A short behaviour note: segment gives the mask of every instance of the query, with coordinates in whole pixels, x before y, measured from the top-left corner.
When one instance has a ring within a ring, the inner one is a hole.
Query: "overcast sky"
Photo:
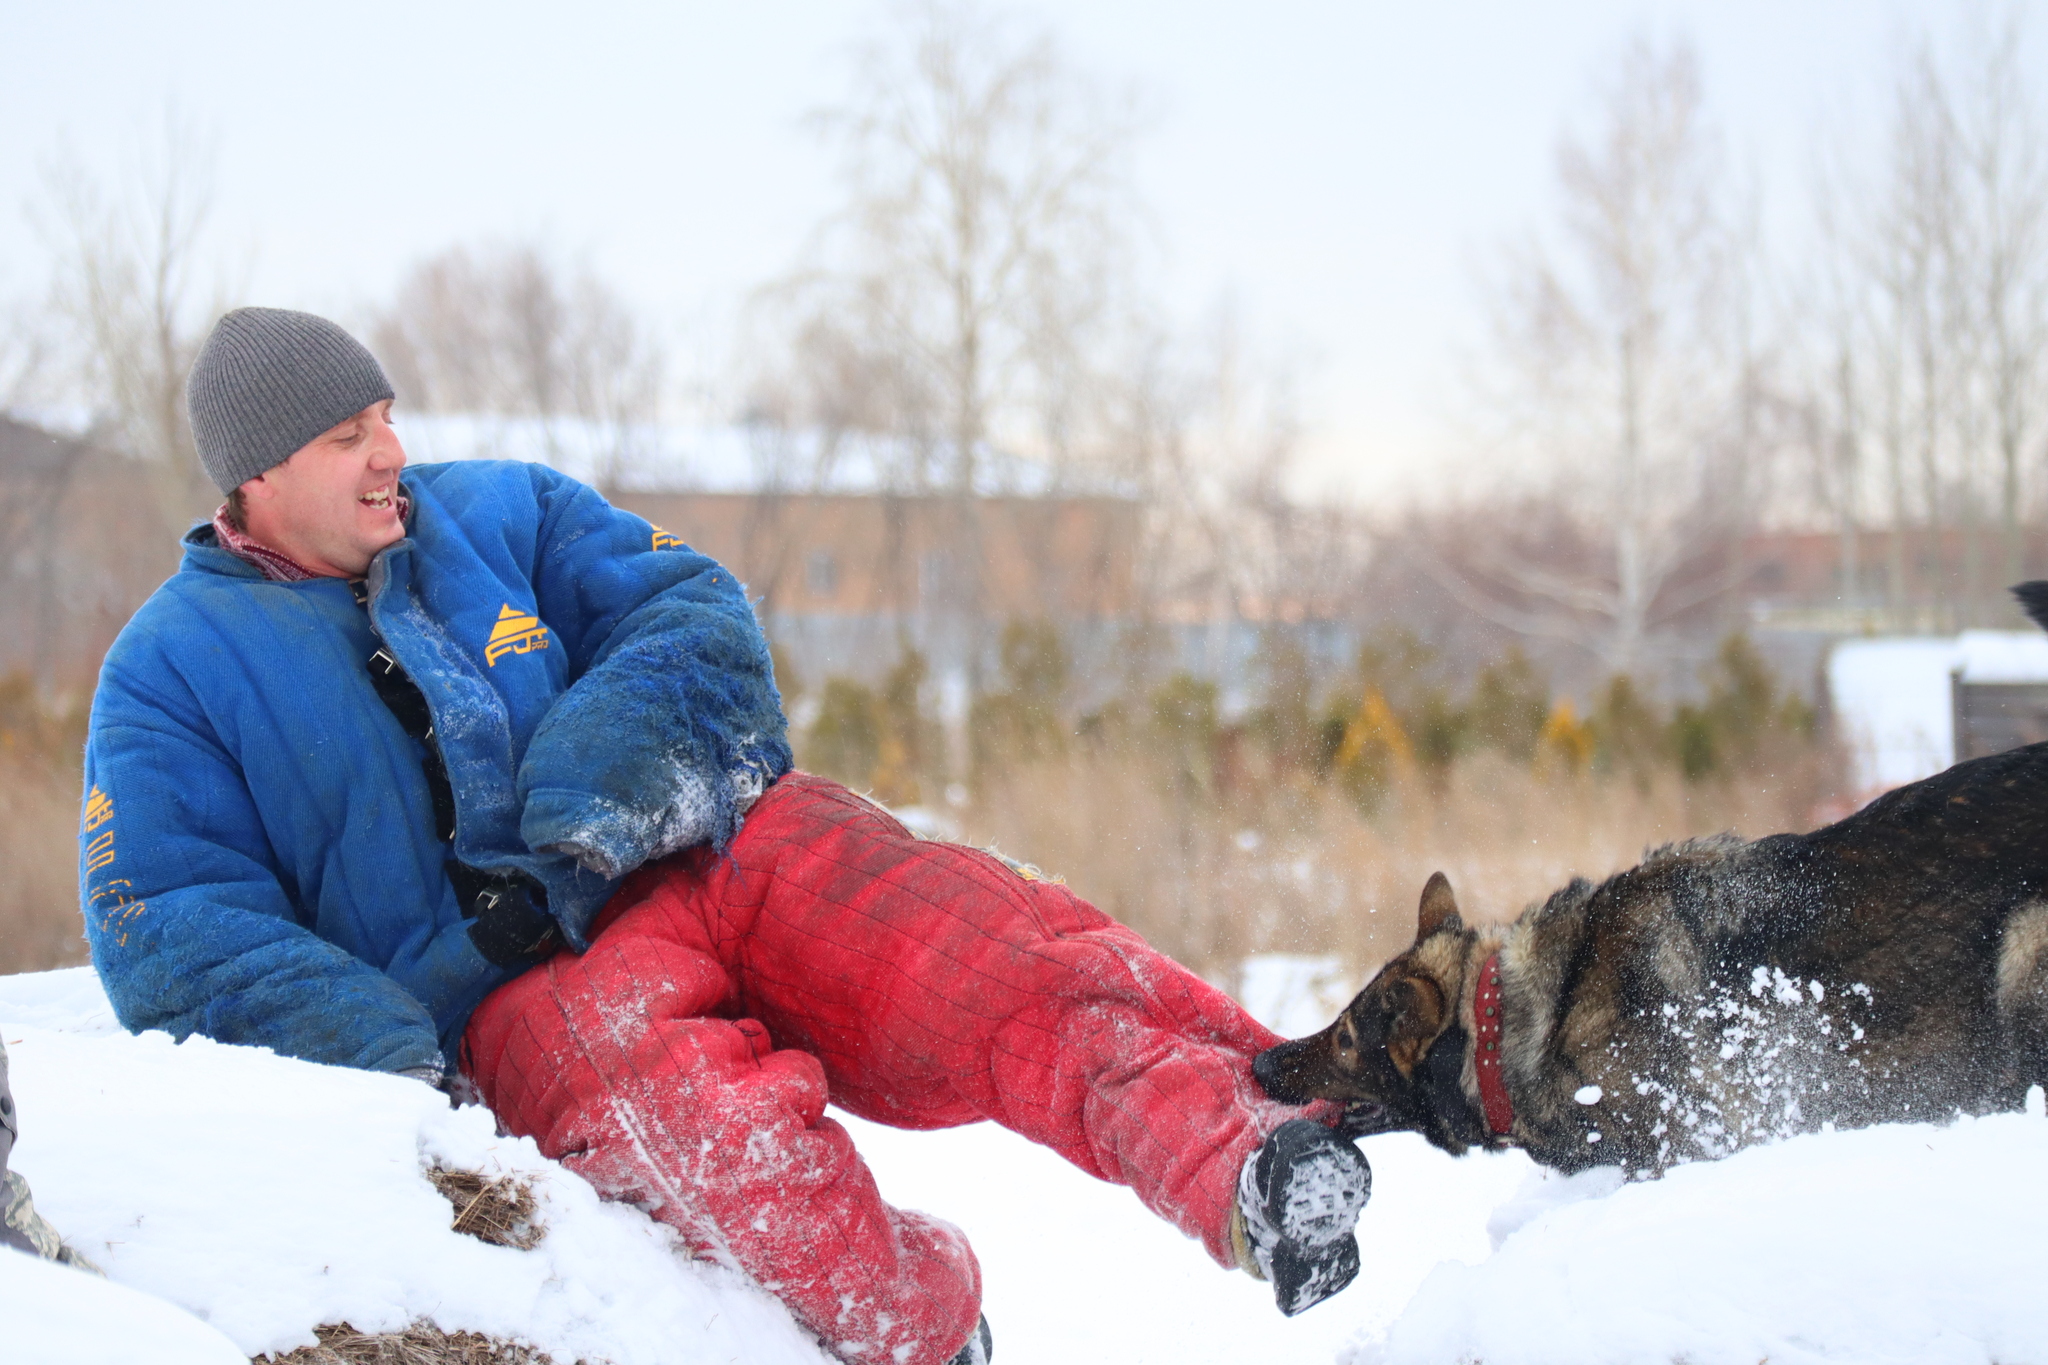
[[[351,314],[386,293],[409,261],[456,241],[533,236],[597,268],[672,332],[699,365],[714,364],[745,291],[788,268],[833,197],[832,163],[801,123],[804,113],[844,89],[850,45],[891,22],[886,7],[819,0],[555,4],[361,0],[345,5],[0,0],[0,231],[0,297],[32,296],[45,282],[45,252],[25,213],[49,161],[67,156],[108,181],[123,173],[171,103],[218,147],[214,249],[255,302]],[[1755,165],[1780,231],[1794,230],[1804,174],[1825,124],[1865,137],[1896,54],[1920,31],[1954,35],[1980,7],[1923,0],[1590,0],[1446,4],[1041,0],[1014,8],[1052,27],[1076,63],[1111,82],[1134,82],[1157,115],[1137,152],[1142,195],[1152,208],[1169,306],[1192,319],[1228,294],[1274,351],[1300,357],[1309,434],[1305,482],[1382,495],[1441,457],[1458,397],[1456,356],[1478,331],[1474,264],[1549,213],[1553,150],[1564,127],[1588,121],[1596,89],[1633,33],[1690,35],[1701,55],[1709,102],[1737,161]],[[2048,0],[2022,4],[2034,53],[2042,53]]]

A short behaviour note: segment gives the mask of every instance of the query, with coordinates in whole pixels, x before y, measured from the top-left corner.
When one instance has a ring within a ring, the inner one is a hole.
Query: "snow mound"
[[[1297,1319],[1277,1315],[1269,1287],[1222,1269],[1123,1190],[1088,1179],[1047,1151],[988,1123],[928,1134],[890,1130],[841,1115],[892,1201],[936,1212],[969,1232],[980,1258],[998,1357],[1008,1362],[1116,1360],[1121,1365],[1484,1362],[1488,1365],[1924,1361],[1958,1365],[2048,1361],[2048,1306],[2035,1283],[2048,1256],[2048,1128],[2037,1090],[2029,1114],[1798,1137],[1632,1184],[1610,1169],[1558,1177],[1515,1153],[1449,1158],[1409,1133],[1366,1139],[1375,1193],[1359,1224],[1363,1269],[1353,1287]],[[0,1254],[0,1358],[25,1365],[141,1359],[196,1365],[298,1345],[322,1322],[387,1332],[416,1319],[525,1343],[566,1362],[818,1365],[825,1359],[777,1302],[740,1277],[680,1254],[667,1230],[634,1209],[600,1202],[583,1181],[413,1081],[300,1063],[253,1049],[119,1032],[88,969],[0,979],[0,1031],[11,1051],[24,1131],[15,1158],[55,1226],[107,1269],[113,1283]],[[488,1245],[450,1230],[451,1208],[422,1175],[434,1163],[531,1180],[547,1235],[531,1252]]]
[[[247,1365],[233,1341],[198,1319],[152,1296],[18,1251],[0,1248],[0,1340],[4,1340],[7,1360],[20,1365],[129,1365],[145,1359],[156,1365]]]
[[[602,1202],[585,1182],[542,1156],[529,1140],[500,1139],[485,1109],[451,1110],[440,1094],[410,1079],[303,1063],[253,1048],[97,1031],[99,995],[89,969],[0,980],[0,1023],[9,1049],[22,1130],[11,1164],[31,1180],[40,1211],[116,1283],[187,1309],[247,1356],[313,1344],[315,1325],[346,1322],[366,1332],[397,1331],[415,1320],[522,1342],[560,1359],[655,1365],[689,1359],[817,1365],[824,1358],[778,1302],[737,1275],[680,1254],[669,1231],[633,1208]],[[422,1173],[432,1164],[528,1179],[547,1234],[531,1252],[490,1245],[451,1230],[451,1206]],[[95,1316],[62,1304],[41,1313],[51,1330],[96,1331]],[[0,1263],[20,1296],[34,1293],[20,1277],[26,1257]],[[54,1030],[68,1004],[87,1033]]]
[[[0,977],[0,1024],[60,1031],[80,1037],[120,1036],[124,1031],[92,967],[80,967]]]
[[[1542,1171],[1493,1218],[1499,1249],[1481,1264],[1439,1266],[1390,1329],[1363,1335],[1341,1359],[1347,1365],[1483,1360],[1488,1365],[1593,1365],[1598,1362],[1686,1362],[1690,1365],[1928,1362],[1969,1365],[2048,1359],[2048,1300],[2041,1295],[2038,1275],[2048,1256],[2048,1125],[2036,1112],[1804,1136],[1675,1169],[1659,1181],[1624,1184],[1612,1168],[1567,1178]]]

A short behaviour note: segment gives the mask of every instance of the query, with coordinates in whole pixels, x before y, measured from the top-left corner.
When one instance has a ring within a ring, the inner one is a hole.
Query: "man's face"
[[[376,554],[405,535],[397,506],[397,481],[407,457],[390,422],[390,401],[376,403],[317,437],[280,464],[242,485],[248,535],[318,574],[351,578],[363,575]]]

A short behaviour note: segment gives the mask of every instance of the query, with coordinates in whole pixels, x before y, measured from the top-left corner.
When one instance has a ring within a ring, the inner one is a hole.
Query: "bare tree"
[[[1746,325],[1745,278],[1727,215],[1717,139],[1707,121],[1697,59],[1682,41],[1662,51],[1639,39],[1626,52],[1594,139],[1566,138],[1557,157],[1563,228],[1555,245],[1533,243],[1513,252],[1495,290],[1493,365],[1480,379],[1480,399],[1516,422],[1492,448],[1514,464],[1495,473],[1556,498],[1605,549],[1600,566],[1551,563],[1500,545],[1475,578],[1438,566],[1461,600],[1517,630],[1575,640],[1620,672],[1638,665],[1652,629],[1727,584],[1727,576],[1686,573],[1702,554],[1731,542],[1748,499],[1757,406],[1767,391]]]
[[[1964,311],[1971,323],[1983,421],[1969,423],[1973,445],[1987,437],[1992,449],[2001,546],[2000,579],[2008,584],[2022,577],[2022,524],[2026,492],[2023,476],[2030,443],[2039,439],[2043,400],[2048,397],[2048,130],[2024,83],[2018,22],[2012,17],[1982,55],[1961,112],[1962,178],[1966,187]]]
[[[843,205],[819,230],[802,267],[757,298],[754,320],[770,338],[748,409],[765,423],[819,433],[821,468],[852,431],[887,438],[869,448],[889,489],[947,497],[955,509],[943,564],[919,571],[940,597],[926,612],[942,682],[974,681],[988,641],[980,498],[991,493],[1054,489],[1107,458],[1108,363],[1135,295],[1126,225],[1135,218],[1126,163],[1134,122],[1125,109],[1070,65],[1049,37],[973,4],[933,3],[906,10],[895,32],[860,51],[848,96],[813,119],[842,160]]]
[[[174,522],[181,523],[208,498],[184,406],[184,381],[211,319],[220,311],[218,285],[204,278],[203,245],[212,202],[212,150],[202,137],[173,115],[166,115],[158,139],[126,184],[110,190],[70,165],[54,164],[45,174],[49,204],[35,215],[57,263],[53,296],[57,311],[70,325],[77,386],[107,428],[108,440],[143,463],[156,505]]]
[[[1807,322],[1794,331],[1799,390],[1799,447],[1805,457],[1808,507],[1817,518],[1831,524],[1837,539],[1836,582],[1843,607],[1865,622],[1875,602],[1862,560],[1867,547],[1865,533],[1880,521],[1872,485],[1873,399],[1869,373],[1874,361],[1864,342],[1869,313],[1864,281],[1855,261],[1858,236],[1865,226],[1842,179],[1838,157],[1818,160],[1814,169],[1817,253],[1794,287],[1791,304]]]
[[[938,482],[958,490],[974,486],[985,446],[992,437],[1059,448],[1074,427],[1075,392],[1093,366],[1087,349],[1111,315],[1127,264],[1123,223],[1132,211],[1125,163],[1133,125],[1095,84],[1068,65],[1047,33],[1030,34],[974,5],[931,4],[911,11],[901,33],[862,52],[850,98],[815,115],[815,124],[842,152],[845,205],[820,234],[817,266],[806,274],[823,304],[855,322],[854,342],[878,363],[905,371],[902,397],[935,413],[897,412],[895,422],[945,438]]]
[[[1959,60],[1945,62],[1925,40],[1907,54],[1895,78],[1881,154],[1868,170],[1840,158],[1821,180],[1823,268],[1833,276],[1829,442],[1858,456],[1840,475],[1842,507],[1863,503],[1885,509],[1885,604],[1895,626],[1957,625],[1998,618],[2001,584],[2022,577],[2025,529],[2041,490],[2029,486],[2028,471],[2039,457],[2048,387],[2048,126],[2023,77],[2020,29],[2013,20],[1978,35]],[[1862,455],[1873,445],[1883,458],[1874,464]]]
[[[58,376],[60,346],[46,309],[34,307],[22,300],[0,309],[0,410],[19,409],[49,395],[52,388],[62,383]]]
[[[1301,504],[1290,487],[1302,432],[1294,365],[1257,340],[1234,302],[1226,300],[1198,327],[1177,338],[1149,332],[1145,353],[1124,363],[1115,409],[1115,444],[1125,453],[1120,472],[1148,507],[1145,544],[1139,556],[1141,587],[1149,612],[1200,616],[1218,625],[1234,620],[1297,619],[1311,610],[1309,602],[1337,590],[1351,529],[1347,518]]]
[[[1887,554],[1888,594],[1894,614],[1904,613],[1908,591],[1906,529],[1913,520],[1922,519],[1938,543],[1942,528],[1940,488],[1932,478],[1940,396],[1945,390],[1945,353],[1935,320],[1935,280],[1951,239],[1953,144],[1945,117],[1925,121],[1930,70],[1924,62],[1902,79],[1894,97],[1889,154],[1881,200],[1867,218],[1872,234],[1864,266],[1872,284],[1872,374],[1882,393],[1880,428],[1893,532]],[[1921,517],[1916,519],[1912,467],[1916,444],[1923,475]]]
[[[660,410],[663,357],[646,326],[621,297],[589,270],[568,270],[532,244],[451,247],[413,265],[401,282],[392,303],[373,319],[370,336],[404,403],[424,411],[539,419],[552,457],[563,456],[570,440],[562,419],[580,423],[578,446],[595,459],[594,477],[601,487],[614,485]]]

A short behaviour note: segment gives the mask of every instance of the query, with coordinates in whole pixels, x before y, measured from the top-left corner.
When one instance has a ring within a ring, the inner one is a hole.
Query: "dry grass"
[[[345,1324],[317,1327],[318,1345],[302,1347],[282,1355],[253,1357],[252,1365],[554,1365],[553,1357],[520,1345],[468,1332],[446,1333],[426,1321],[417,1321],[399,1333],[362,1333]]]
[[[516,1175],[487,1178],[476,1172],[435,1167],[427,1169],[427,1178],[449,1202],[454,1212],[452,1229],[491,1244],[529,1251],[545,1237],[546,1227],[535,1220],[537,1204],[530,1183]]]
[[[87,961],[77,886],[80,781],[77,769],[11,742],[10,735],[0,734],[0,974],[41,970]]]
[[[364,1333],[347,1324],[317,1327],[318,1344],[280,1355],[255,1358],[264,1365],[554,1365],[552,1357],[522,1345],[468,1332],[448,1333],[422,1319],[400,1332]],[[535,1221],[537,1203],[529,1182],[515,1176],[488,1178],[476,1172],[434,1167],[424,1173],[451,1205],[453,1229],[493,1245],[529,1250],[545,1237],[545,1227]]]
[[[1375,967],[1410,942],[1420,889],[1434,869],[1449,875],[1469,921],[1504,921],[1577,874],[1596,878],[1635,864],[1650,845],[1726,829],[1750,835],[1809,828],[1831,817],[1834,765],[1824,749],[1801,752],[1779,772],[1696,786],[1664,773],[1645,781],[1529,771],[1488,753],[1461,761],[1437,782],[1415,774],[1397,781],[1378,812],[1369,819],[1333,787],[1302,773],[1266,773],[1228,793],[1175,789],[1156,764],[1132,756],[1084,752],[1022,768],[990,783],[964,815],[964,837],[1036,863],[1179,959],[1227,987],[1247,954],[1270,951],[1336,954],[1359,973]]]

